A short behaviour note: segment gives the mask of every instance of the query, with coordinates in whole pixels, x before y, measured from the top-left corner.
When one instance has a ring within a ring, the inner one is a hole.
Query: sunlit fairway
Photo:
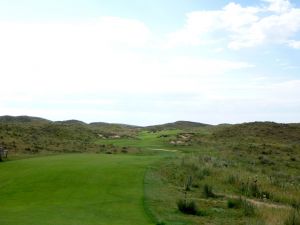
[[[0,164],[0,225],[74,225],[78,224],[83,225],[95,224],[112,225],[135,224],[140,225],[152,223],[145,211],[143,200],[143,180],[145,171],[148,165],[155,161],[155,157],[147,157],[123,155],[83,154],[73,154],[18,160]]]

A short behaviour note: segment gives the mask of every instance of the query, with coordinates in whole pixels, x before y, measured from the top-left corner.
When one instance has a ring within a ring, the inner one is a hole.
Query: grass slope
[[[154,161],[156,157],[145,157],[121,155],[72,154],[12,161],[6,163],[0,164],[0,194],[1,198],[0,211],[0,225],[33,225],[37,224],[50,225],[56,224],[65,225],[88,224],[98,225],[117,224],[115,225],[138,224],[152,224],[144,210],[143,195],[143,178],[146,167]]]
[[[193,135],[181,133],[174,134],[158,140],[164,140],[166,144],[171,143],[167,140],[175,140],[187,143],[189,146],[171,146],[180,150],[184,154],[169,158],[152,167],[148,172],[145,179],[146,183],[146,198],[151,212],[157,221],[163,221],[166,225],[185,224],[202,224],[229,225],[233,224],[264,225],[300,224],[300,188],[300,166],[299,162],[300,156],[300,144],[299,140],[300,134],[299,126],[292,124],[277,124],[276,123],[251,123],[236,125],[228,125],[204,127],[194,131]],[[202,216],[185,215],[178,210],[176,201],[185,199],[193,201],[202,212]],[[237,199],[241,196],[254,208],[255,214],[249,213],[249,207],[242,206],[234,208],[228,207],[228,201],[232,201],[231,197]],[[205,186],[211,186],[213,195],[205,195]],[[184,195],[184,187],[189,183],[189,190]]]

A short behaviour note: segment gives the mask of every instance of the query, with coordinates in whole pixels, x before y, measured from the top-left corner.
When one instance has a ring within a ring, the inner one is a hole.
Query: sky
[[[235,0],[231,1],[219,0],[214,1],[188,0],[129,0],[123,1],[109,0],[0,0],[0,115],[29,115],[55,120],[77,119],[86,122],[98,121],[139,125],[149,125],[184,120],[213,124],[258,121],[271,121],[287,123],[300,122],[300,2],[284,0]]]

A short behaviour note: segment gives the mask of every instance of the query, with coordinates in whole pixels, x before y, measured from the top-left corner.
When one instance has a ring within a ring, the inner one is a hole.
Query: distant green
[[[129,155],[80,154],[71,154],[12,161],[0,164],[0,225],[87,225],[91,224],[96,225],[138,225],[151,224],[151,221],[144,209],[143,189],[143,178],[147,166],[154,162],[157,157],[144,157]]]
[[[100,139],[95,142],[98,144],[112,144],[118,146],[125,146],[136,147],[149,150],[163,148],[172,149],[172,146],[170,146],[168,139],[161,136],[164,135],[175,136],[176,134],[180,132],[180,130],[166,130],[164,131],[156,132],[156,133],[145,131],[139,132],[137,136],[134,138],[126,138],[126,137],[118,139]]]

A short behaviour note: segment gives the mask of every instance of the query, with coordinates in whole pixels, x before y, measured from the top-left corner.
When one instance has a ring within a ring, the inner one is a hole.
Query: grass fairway
[[[147,224],[152,224],[144,210],[143,195],[143,181],[144,173],[148,165],[155,161],[155,157],[145,157],[128,155],[78,154],[73,154],[18,160],[0,164],[0,224],[3,225],[59,225],[86,225],[93,224],[114,225],[136,224],[140,225]]]

